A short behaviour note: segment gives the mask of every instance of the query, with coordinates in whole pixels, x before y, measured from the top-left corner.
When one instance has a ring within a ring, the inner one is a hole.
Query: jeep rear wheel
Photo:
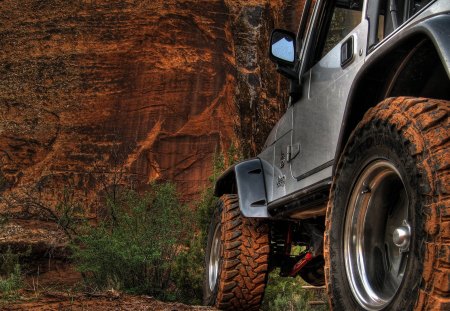
[[[210,225],[205,259],[206,271],[204,286],[204,301],[205,305],[211,305],[223,310],[258,310],[263,298],[268,272],[269,244],[269,226],[257,219],[251,219],[243,217],[240,212],[237,195],[224,195],[219,200]]]
[[[449,135],[448,120],[449,102],[436,100],[416,98],[393,98],[385,100],[368,112],[352,134],[338,164],[327,211],[324,254],[327,289],[332,307],[337,310],[398,310],[423,309],[442,310],[448,308],[450,251],[449,164]]]

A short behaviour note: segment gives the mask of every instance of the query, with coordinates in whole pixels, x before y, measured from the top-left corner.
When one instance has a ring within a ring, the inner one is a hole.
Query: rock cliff
[[[267,42],[272,27],[285,27],[295,30],[299,14],[300,1],[264,0],[239,1],[227,0],[123,0],[119,1],[91,0],[65,1],[5,0],[0,2],[0,189],[2,198],[23,199],[14,201],[2,200],[1,208],[30,208],[34,201],[43,202],[52,208],[63,198],[67,189],[73,190],[85,213],[95,217],[99,197],[113,185],[130,184],[139,189],[156,180],[173,180],[186,201],[194,200],[206,183],[211,171],[214,153],[226,150],[232,143],[241,146],[247,156],[256,154],[269,131],[284,109],[286,82],[275,73],[274,67],[267,59]]]

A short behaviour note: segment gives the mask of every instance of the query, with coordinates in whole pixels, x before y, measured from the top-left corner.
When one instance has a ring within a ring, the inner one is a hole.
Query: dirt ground
[[[122,293],[113,289],[101,292],[97,292],[86,288],[83,284],[81,274],[77,272],[73,266],[63,261],[53,260],[39,262],[34,264],[39,266],[39,271],[33,271],[25,278],[23,288],[10,298],[0,297],[0,310],[3,311],[54,311],[70,311],[74,310],[97,311],[111,311],[128,310],[145,311],[149,310],[162,311],[183,311],[192,310],[213,311],[214,309],[208,307],[196,306],[191,306],[179,303],[167,303],[159,301],[152,297],[148,296],[135,296]]]
[[[152,297],[146,296],[142,296],[120,295],[109,292],[102,294],[93,295],[81,294],[77,294],[69,295],[65,293],[47,293],[37,298],[29,297],[11,303],[0,305],[0,309],[6,311],[17,311],[21,310],[40,311],[44,311],[56,310],[54,311],[84,310],[89,311],[93,310],[98,311],[125,310],[142,311],[146,310],[163,311],[181,311],[194,310],[211,311],[216,310],[207,307],[195,306],[190,306],[179,303],[165,303],[158,301]]]

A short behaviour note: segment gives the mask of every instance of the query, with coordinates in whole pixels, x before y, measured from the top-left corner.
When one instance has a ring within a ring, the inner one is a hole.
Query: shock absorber
[[[292,277],[295,277],[305,265],[313,259],[313,256],[311,252],[307,252],[293,267],[289,275]]]

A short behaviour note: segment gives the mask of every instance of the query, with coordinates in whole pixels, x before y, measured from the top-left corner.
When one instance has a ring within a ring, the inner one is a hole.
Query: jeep
[[[326,286],[330,307],[335,310],[450,310],[450,157],[448,152],[450,144],[448,113],[450,106],[450,0],[306,0],[297,33],[276,29],[272,33],[269,45],[269,57],[276,64],[278,72],[291,80],[287,110],[268,136],[262,151],[257,157],[243,161],[227,169],[215,183],[215,194],[218,198],[210,224],[205,261],[204,303],[224,310],[258,310],[261,304],[269,272],[278,267],[282,276],[293,277],[299,276],[314,286]]]

